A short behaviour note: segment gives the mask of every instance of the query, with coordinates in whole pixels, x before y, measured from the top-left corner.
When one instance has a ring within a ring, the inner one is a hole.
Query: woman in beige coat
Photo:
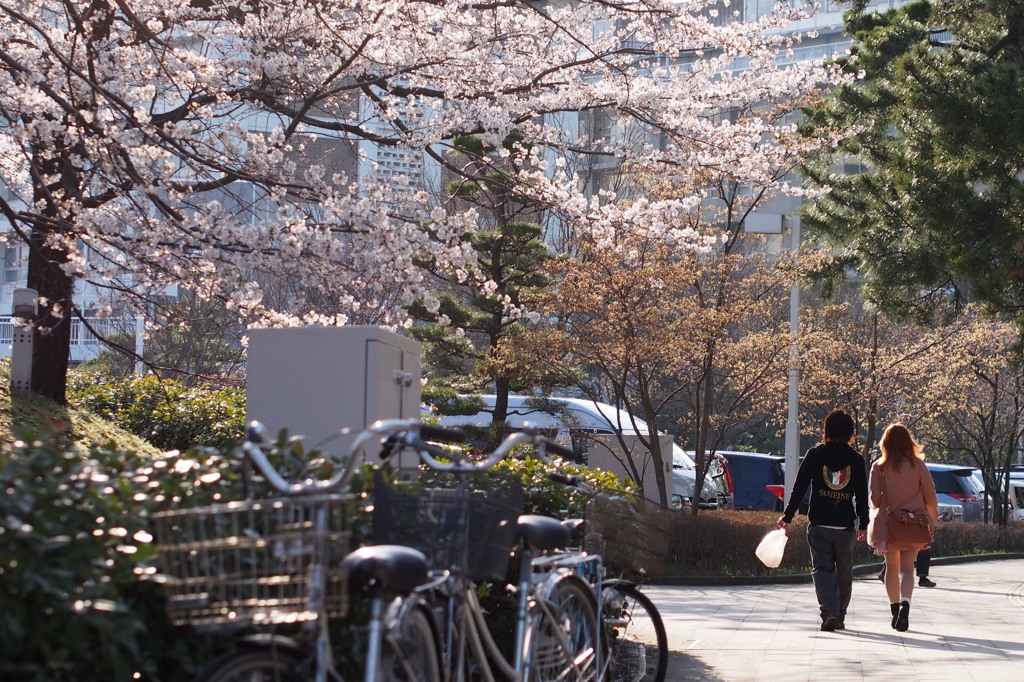
[[[885,558],[885,586],[892,614],[891,627],[902,632],[909,628],[909,608],[914,585],[915,560],[922,544],[890,541],[888,537],[886,509],[901,509],[930,515],[933,525],[937,518],[937,499],[935,485],[922,457],[922,448],[903,424],[895,423],[886,428],[879,445],[881,455],[871,468],[869,481],[871,516],[868,532],[868,542],[874,549],[874,553]]]

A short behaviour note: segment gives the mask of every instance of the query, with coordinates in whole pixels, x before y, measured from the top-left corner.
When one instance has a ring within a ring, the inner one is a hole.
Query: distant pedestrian
[[[809,486],[811,491],[808,507],[807,539],[812,559],[812,577],[820,612],[822,631],[845,630],[845,618],[852,594],[854,543],[865,540],[868,523],[868,489],[864,458],[850,446],[854,440],[855,430],[852,417],[837,408],[825,417],[823,442],[808,450],[798,471],[788,505],[777,525],[783,529],[790,523],[803,501]]]
[[[932,543],[923,547],[919,552],[915,562],[916,574],[918,578],[918,586],[927,588],[936,587],[937,584],[929,578]]]
[[[936,587],[937,583],[930,579],[929,575],[930,571],[930,563],[932,544],[924,546],[919,552],[915,564],[916,572],[918,579],[918,586],[929,588]],[[877,578],[884,583],[885,580],[886,570],[884,564]]]
[[[914,584],[915,564],[923,543],[891,540],[889,536],[886,510],[898,509],[929,515],[933,525],[937,519],[937,499],[935,485],[922,457],[922,448],[903,424],[895,423],[886,428],[879,445],[881,456],[871,467],[870,482],[870,497],[873,510],[868,539],[876,555],[885,557],[885,585],[891,612],[891,627],[901,632],[909,629],[909,613]]]

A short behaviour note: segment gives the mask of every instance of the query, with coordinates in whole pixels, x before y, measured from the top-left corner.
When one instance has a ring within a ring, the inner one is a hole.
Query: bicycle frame
[[[557,623],[560,615],[554,613],[546,600],[557,581],[567,575],[576,575],[564,567],[534,574],[531,569],[533,558],[528,553],[520,561],[520,570],[526,577],[517,588],[516,625],[513,647],[514,657],[510,662],[500,650],[484,617],[477,593],[477,584],[467,578],[448,571],[441,572],[434,581],[417,589],[427,602],[442,602],[444,615],[442,621],[445,657],[448,662],[444,678],[450,682],[465,682],[469,661],[476,663],[478,672],[484,682],[493,682],[497,679],[519,681],[526,679],[530,676],[527,633],[535,620],[546,617]],[[565,652],[573,654],[575,668],[587,667],[589,653],[576,652],[564,634],[560,633],[559,645]],[[599,645],[594,650],[595,670],[602,670],[603,664]],[[600,620],[594,618],[593,642],[600,642]]]

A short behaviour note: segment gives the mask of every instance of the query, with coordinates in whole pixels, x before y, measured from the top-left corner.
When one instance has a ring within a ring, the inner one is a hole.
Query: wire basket
[[[349,524],[353,502],[351,495],[320,495],[243,501],[158,513],[153,516],[168,600],[168,611],[173,624],[197,626],[250,625],[290,623],[316,619],[319,614],[315,600],[321,575],[324,581],[323,610],[328,616],[343,615],[347,609],[345,584],[340,569],[341,559],[350,551],[351,535]]]
[[[585,511],[586,531],[584,543],[587,551],[601,556],[605,566],[616,572],[648,579],[657,579],[664,573],[671,545],[676,513],[649,500],[633,496],[600,494],[588,501]]]
[[[517,478],[489,475],[471,477],[464,488],[427,488],[405,485],[387,485],[380,481],[375,484],[373,521],[375,542],[409,546],[425,553],[432,568],[457,570],[475,580],[499,581],[506,577],[510,552],[516,539],[517,521],[523,507],[523,492],[521,483]]]

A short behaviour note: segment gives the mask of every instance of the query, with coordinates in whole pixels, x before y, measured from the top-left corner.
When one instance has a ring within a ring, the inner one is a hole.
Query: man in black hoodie
[[[855,435],[853,419],[838,408],[828,414],[824,423],[824,442],[808,450],[799,469],[788,505],[777,524],[782,529],[789,524],[805,496],[809,485],[811,489],[808,511],[807,539],[812,560],[812,577],[822,620],[821,631],[845,630],[845,617],[852,593],[854,540],[865,541],[868,527],[868,483],[864,458],[851,447]]]

